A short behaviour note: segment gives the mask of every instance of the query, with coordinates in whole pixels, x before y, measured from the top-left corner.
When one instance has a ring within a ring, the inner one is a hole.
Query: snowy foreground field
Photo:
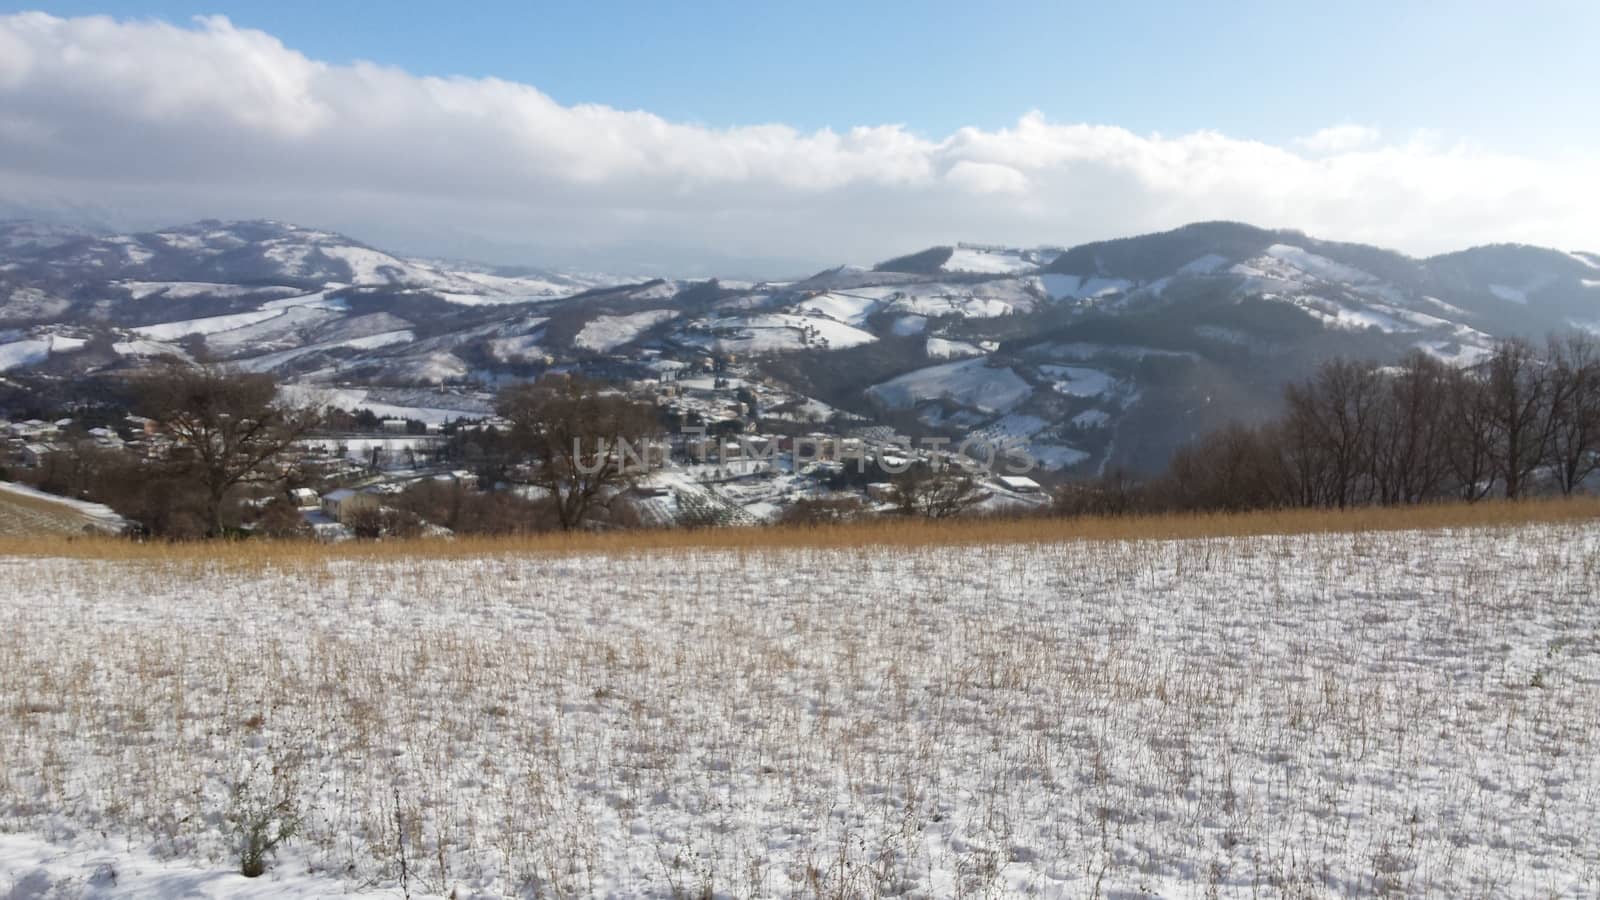
[[[986,896],[1597,896],[1600,877],[1600,530],[1564,524],[1497,530],[879,551],[812,550],[450,560],[312,560],[278,569],[144,562],[0,560],[0,897],[401,895]],[[236,823],[280,801],[302,824],[259,880],[235,875]]]

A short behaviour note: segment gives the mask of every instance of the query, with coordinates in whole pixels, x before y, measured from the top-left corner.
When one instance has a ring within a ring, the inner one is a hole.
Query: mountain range
[[[1421,259],[1379,248],[1229,222],[1198,223],[1167,232],[1067,247],[939,246],[866,267],[841,266],[792,282],[676,280],[400,258],[336,233],[272,221],[203,222],[146,233],[112,234],[33,222],[0,223],[0,371],[4,376],[65,379],[131,370],[162,354],[218,360],[280,376],[292,390],[340,403],[425,412],[436,417],[484,412],[493,385],[559,367],[607,378],[671,380],[713,366],[736,374],[694,388],[702,394],[747,389],[745,414],[790,427],[842,428],[888,425],[905,434],[985,435],[1026,441],[1043,464],[1069,474],[1090,474],[1109,465],[1159,469],[1175,444],[1232,419],[1252,420],[1275,412],[1283,385],[1334,354],[1389,361],[1417,349],[1458,364],[1472,364],[1501,337],[1600,327],[1600,254],[1497,244]]]

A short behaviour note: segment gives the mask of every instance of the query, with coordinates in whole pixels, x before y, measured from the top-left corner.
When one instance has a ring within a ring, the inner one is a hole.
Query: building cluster
[[[896,501],[890,475],[920,463],[941,470],[959,465],[953,449],[912,445],[888,428],[775,387],[723,354],[688,363],[659,359],[645,361],[655,377],[631,380],[624,388],[632,397],[655,404],[667,424],[662,435],[632,450],[647,464],[626,490],[641,522],[651,525],[746,525],[774,521],[801,501],[853,498],[865,511],[888,510]],[[423,481],[442,481],[469,491],[510,490],[530,499],[540,491],[527,485],[530,473],[514,466],[500,472],[501,484],[480,483],[480,474],[437,425],[418,430],[414,421],[395,416],[379,420],[369,430],[313,435],[297,442],[274,463],[295,487],[285,496],[319,539],[338,540],[355,536],[359,523],[390,510],[396,495]],[[162,459],[172,444],[153,421],[130,415],[113,426],[86,427],[72,420],[0,422],[6,467],[19,470],[42,467],[52,454],[92,446],[132,453],[143,459]],[[1047,499],[1033,478],[985,470],[971,475],[981,485],[975,501],[984,509],[1039,506]],[[491,414],[455,423],[450,430],[505,432],[510,423]],[[279,495],[250,498],[259,509]]]
[[[855,498],[867,513],[890,511],[897,503],[887,474],[921,463],[943,470],[959,466],[954,449],[916,446],[885,427],[775,388],[738,365],[737,359],[725,354],[689,363],[656,359],[652,377],[625,383],[631,397],[655,404],[669,425],[662,435],[629,450],[649,467],[625,490],[643,525],[752,525],[779,520],[787,510],[806,500]],[[308,440],[302,463],[317,467],[326,491],[302,490],[293,497],[304,518],[322,539],[335,540],[352,536],[354,521],[387,509],[394,495],[423,480],[444,480],[470,490],[510,490],[527,499],[538,499],[543,490],[526,484],[531,473],[515,465],[504,474],[509,484],[482,484],[464,461],[433,452],[444,447],[442,436],[392,434],[323,436]],[[978,485],[973,504],[984,512],[1040,507],[1050,500],[1034,478],[996,471],[972,473]],[[493,415],[456,425],[467,430],[507,430],[511,423]]]
[[[46,464],[51,454],[88,447],[119,451],[128,451],[143,455],[162,452],[165,442],[151,421],[142,417],[129,415],[115,427],[104,425],[88,426],[72,418],[63,418],[51,421],[32,419],[17,421],[0,420],[0,437],[3,441],[3,453],[0,457],[0,464],[9,469],[36,469]]]

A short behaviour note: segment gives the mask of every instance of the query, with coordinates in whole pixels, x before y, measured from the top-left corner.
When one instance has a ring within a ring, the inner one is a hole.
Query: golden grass
[[[300,541],[160,542],[97,536],[0,537],[0,555],[18,557],[63,557],[83,559],[271,563],[350,558],[449,558],[525,554],[619,554],[717,549],[748,551],[877,547],[913,547],[1127,540],[1163,540],[1267,535],[1509,527],[1526,524],[1600,519],[1600,497],[1323,510],[1298,509],[1262,512],[1066,518],[1039,517],[962,519],[941,521],[882,518],[839,525],[535,534],[531,535],[320,544]]]
[[[25,538],[32,533],[71,534],[79,533],[91,522],[83,513],[67,504],[25,494],[8,491],[0,491],[0,535],[5,535]],[[52,541],[59,541],[60,537],[54,537]]]
[[[58,514],[67,517],[82,519],[82,514],[68,504],[34,496],[7,491],[0,493],[0,503],[36,511]]]

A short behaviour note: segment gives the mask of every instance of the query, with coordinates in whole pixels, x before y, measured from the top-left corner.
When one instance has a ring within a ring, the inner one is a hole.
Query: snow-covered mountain
[[[604,276],[588,278],[544,273],[507,277],[481,267],[448,267],[444,264],[399,258],[335,233],[273,221],[220,222],[209,220],[154,232],[133,234],[101,235],[27,222],[0,223],[0,250],[8,271],[38,281],[71,283],[86,279],[125,287],[138,299],[168,289],[187,296],[199,295],[214,285],[245,286],[265,285],[320,289],[330,284],[401,286],[430,289],[460,303],[510,302],[557,297],[615,281]]]
[[[397,257],[335,233],[271,221],[205,222],[148,233],[111,236],[31,223],[0,224],[0,370],[60,377],[128,369],[162,353],[222,359],[317,390],[494,382],[561,366],[613,378],[660,378],[699,368],[712,356],[739,371],[738,384],[762,387],[757,415],[781,417],[794,410],[953,436],[975,433],[1023,441],[1050,467],[1092,472],[1109,464],[1159,467],[1174,444],[1223,421],[1272,413],[1283,384],[1333,353],[1389,360],[1416,349],[1463,365],[1479,359],[1500,336],[1600,326],[1600,255],[1510,245],[1482,247],[1427,259],[1234,223],[1202,223],[1163,233],[1057,249],[961,245],[933,248],[866,268],[841,267],[788,283],[690,282],[494,268]]]

